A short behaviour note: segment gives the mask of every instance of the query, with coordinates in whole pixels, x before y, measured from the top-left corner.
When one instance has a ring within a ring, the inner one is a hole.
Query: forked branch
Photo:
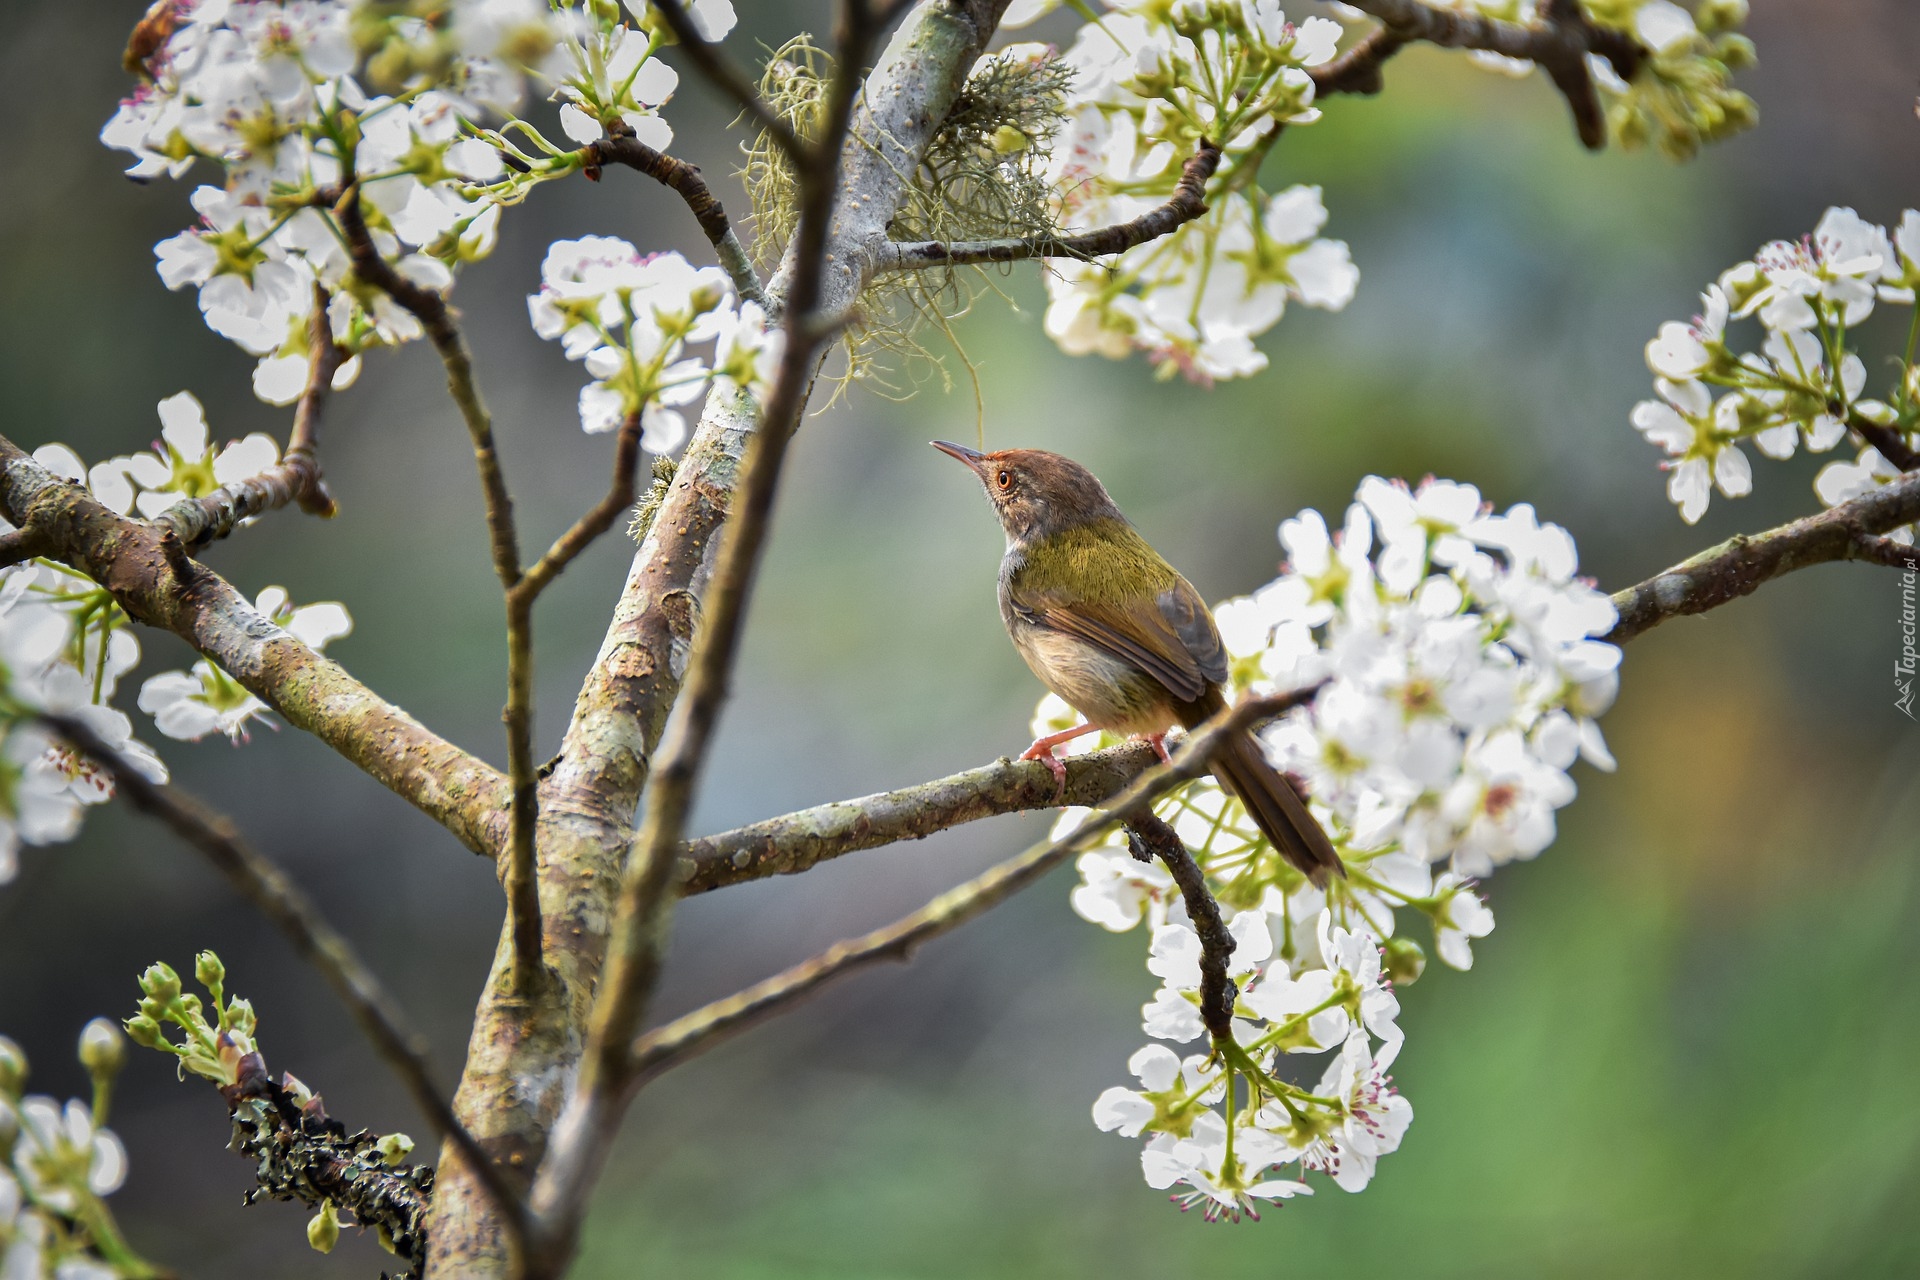
[[[1541,65],[1569,105],[1581,143],[1592,150],[1604,148],[1607,135],[1606,117],[1586,61],[1589,53],[1605,57],[1622,80],[1632,80],[1647,54],[1627,33],[1588,22],[1578,0],[1547,0],[1539,23],[1525,25],[1493,19],[1475,12],[1439,7],[1420,0],[1352,0],[1353,5],[1379,19],[1383,25],[1345,54],[1311,71],[1320,92],[1375,93],[1381,86],[1380,65],[1410,42],[1421,41],[1443,47],[1481,50]]]
[[[346,354],[333,340],[327,311],[328,294],[316,283],[309,327],[309,376],[297,406],[288,446],[281,461],[255,476],[223,486],[201,497],[180,500],[155,517],[155,522],[167,526],[190,552],[225,537],[246,518],[296,503],[306,512],[331,518],[338,510],[325,484],[318,459],[318,427],[320,414]]]

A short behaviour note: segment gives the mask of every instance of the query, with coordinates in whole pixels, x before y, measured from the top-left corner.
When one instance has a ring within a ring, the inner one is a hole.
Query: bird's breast
[[[1176,712],[1166,688],[1128,660],[1080,638],[1033,621],[1015,609],[1004,587],[1001,593],[1002,617],[1015,647],[1037,678],[1051,691],[1071,705],[1088,722],[1119,733],[1156,733],[1176,723]]]

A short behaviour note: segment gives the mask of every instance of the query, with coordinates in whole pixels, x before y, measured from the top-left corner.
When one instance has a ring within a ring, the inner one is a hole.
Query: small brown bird
[[[1007,545],[999,576],[999,602],[1004,623],[1018,651],[1041,682],[1075,709],[1085,723],[1035,741],[1020,758],[1047,762],[1064,788],[1065,768],[1052,754],[1057,745],[1091,732],[1107,730],[1145,738],[1165,760],[1164,736],[1174,725],[1192,729],[1226,707],[1227,657],[1213,618],[1196,590],[1155,551],[1124,517],[1097,478],[1079,464],[1052,452],[1018,449],[987,453],[937,440],[932,445],[970,467],[980,479],[1006,533]],[[1346,874],[1337,853],[1290,783],[1271,767],[1251,731],[1240,731],[1222,741],[1211,761],[1216,778],[1242,802],[1260,830],[1294,866],[1321,884],[1330,871]]]

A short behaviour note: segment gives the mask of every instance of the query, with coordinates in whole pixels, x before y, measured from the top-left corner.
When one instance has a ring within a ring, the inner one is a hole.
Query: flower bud
[[[415,1142],[405,1133],[393,1133],[383,1136],[378,1142],[375,1149],[388,1166],[400,1166],[414,1150]]]
[[[81,1033],[78,1049],[78,1058],[93,1076],[115,1076],[124,1065],[126,1054],[126,1039],[119,1027],[106,1018],[95,1018],[88,1022]]]
[[[688,298],[694,315],[704,314],[719,306],[725,297],[725,290],[717,284],[704,284],[694,288]]]
[[[329,1254],[337,1244],[340,1234],[340,1224],[331,1201],[327,1201],[307,1225],[307,1238],[312,1248],[324,1254]]]
[[[18,1097],[28,1076],[28,1061],[22,1049],[10,1038],[0,1036],[0,1093]]]
[[[1413,940],[1404,936],[1396,936],[1386,941],[1383,950],[1383,968],[1391,980],[1398,985],[1410,985],[1418,980],[1424,970],[1426,957],[1421,947]]]
[[[226,972],[223,964],[215,953],[209,950],[199,953],[196,959],[195,975],[198,982],[210,991],[218,990],[224,983]]]
[[[251,1039],[255,1034],[257,1026],[257,1017],[250,1001],[242,999],[233,999],[222,1017],[223,1028],[245,1036]]]
[[[125,1021],[124,1025],[127,1036],[137,1045],[152,1049],[161,1049],[165,1043],[161,1026],[153,1018],[143,1015],[137,1015]]]
[[[1736,30],[1745,24],[1749,15],[1749,0],[1703,0],[1694,16],[1696,24],[1703,33],[1711,35],[1721,32]]]
[[[142,991],[150,997],[164,1004],[178,997],[181,989],[179,979],[174,970],[163,962],[155,962],[140,976],[139,983]]]

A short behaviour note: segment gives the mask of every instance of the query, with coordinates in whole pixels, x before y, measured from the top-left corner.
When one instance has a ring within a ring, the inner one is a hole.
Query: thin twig
[[[1338,93],[1369,95],[1379,94],[1383,86],[1382,64],[1404,48],[1409,41],[1385,26],[1374,29],[1345,52],[1327,62],[1307,69],[1316,86],[1316,98]]]
[[[333,340],[327,311],[328,293],[316,283],[309,329],[309,376],[297,406],[288,445],[281,462],[253,477],[225,485],[202,497],[180,500],[155,517],[155,522],[171,529],[190,553],[228,535],[246,518],[295,503],[308,513],[330,519],[338,508],[324,481],[318,458],[318,423],[334,377],[347,355]]]
[[[1043,257],[1064,257],[1085,260],[1119,253],[1164,236],[1202,216],[1207,210],[1203,191],[1222,159],[1219,147],[1205,141],[1185,163],[1176,189],[1166,203],[1128,222],[1074,235],[1006,238],[980,241],[899,243],[888,246],[874,268],[880,272],[1015,261]]]
[[[1901,563],[1878,555],[1873,537],[1920,520],[1920,472],[1904,476],[1828,510],[1755,535],[1738,535],[1612,597],[1620,620],[1604,640],[1620,644],[1673,617],[1704,612],[1750,593],[1769,580],[1814,564],[1850,560]]]
[[[744,74],[703,38],[680,0],[654,0],[654,6],[678,40],[678,48],[704,78],[738,106],[791,158],[797,162],[810,158],[808,146],[780,116],[762,98]]]
[[[1105,810],[1089,815],[1064,836],[1036,844],[1026,852],[937,897],[925,907],[881,929],[847,941],[762,982],[646,1033],[631,1046],[637,1082],[646,1080],[748,1028],[777,1015],[837,979],[884,958],[906,958],[918,944],[952,930],[1001,902],[1098,840],[1114,825],[1148,812],[1152,801],[1210,770],[1212,749],[1223,737],[1309,701],[1320,689],[1316,686],[1273,697],[1244,700],[1196,728],[1175,747],[1171,761],[1146,770],[1119,792]]]
[[[603,166],[619,163],[652,177],[681,196],[714,247],[721,267],[726,271],[741,296],[771,311],[771,304],[750,255],[738,237],[720,201],[712,193],[697,166],[650,148],[627,131],[583,147],[583,173],[596,181]],[[611,136],[615,126],[607,126]]]
[[[183,841],[202,853],[229,882],[280,930],[300,957],[318,969],[437,1132],[455,1145],[508,1218],[517,1237],[525,1230],[524,1206],[515,1190],[454,1112],[451,1104],[435,1084],[425,1041],[374,974],[281,867],[242,840],[231,821],[180,790],[151,781],[132,761],[105,743],[86,724],[66,716],[44,714],[38,717],[47,729],[111,775],[117,792],[138,810],[162,822]]]
[[[1140,809],[1126,819],[1130,847],[1141,860],[1161,859],[1181,893],[1187,913],[1201,944],[1200,1016],[1214,1041],[1231,1041],[1233,1013],[1237,990],[1229,975],[1229,966],[1236,944],[1202,870],[1173,827],[1150,809]]]
[[[511,598],[522,577],[512,501],[494,442],[491,421],[474,379],[471,354],[450,309],[441,294],[406,279],[377,251],[361,212],[359,185],[353,183],[334,207],[347,239],[356,275],[385,293],[419,320],[441,357],[452,396],[467,427],[482,486],[494,568],[507,598],[508,691],[505,711],[511,808],[503,881],[512,928],[515,989],[524,995],[545,978],[535,843],[538,813],[538,777],[532,742],[534,711],[534,668],[530,611],[514,609]]]

